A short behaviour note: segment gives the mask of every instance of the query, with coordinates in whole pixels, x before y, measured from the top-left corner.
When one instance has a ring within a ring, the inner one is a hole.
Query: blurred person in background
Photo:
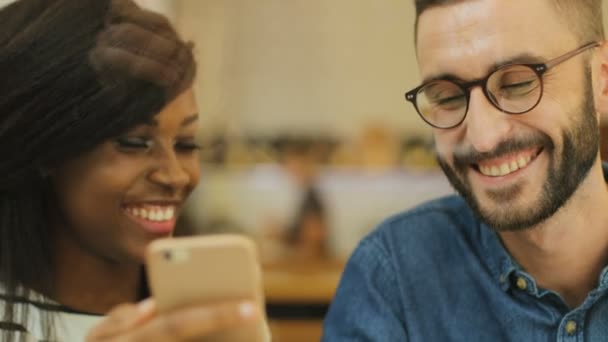
[[[287,250],[286,257],[290,257],[293,261],[312,262],[325,260],[329,258],[328,241],[328,221],[325,204],[318,189],[319,175],[322,165],[327,158],[328,151],[322,143],[315,139],[306,139],[302,138],[284,141],[279,148],[281,157],[281,164],[301,190],[301,195],[293,218],[283,235]]]
[[[326,208],[321,198],[321,195],[314,185],[309,185],[305,190],[292,223],[288,228],[285,237],[287,244],[290,248],[290,256],[297,261],[310,262],[316,262],[328,260],[330,256],[328,245],[328,223],[327,219]]]
[[[438,199],[387,220],[361,242],[349,260],[324,325],[323,341],[604,341],[608,333],[608,210],[608,166],[602,164],[599,153],[599,117],[608,111],[608,46],[604,40],[601,0],[416,0],[416,50],[423,83],[405,94],[423,120],[432,127],[439,164],[459,195]]]
[[[164,17],[139,8],[129,0],[19,0],[0,10],[0,175],[0,340],[85,341],[120,341],[181,341],[203,336],[260,318],[252,303],[246,300],[193,306],[164,315],[158,314],[148,292],[143,264],[146,246],[154,239],[171,235],[184,202],[199,180],[199,158],[195,135],[198,130],[198,115],[191,86],[196,70],[191,45],[182,41]]]
[[[260,242],[264,253],[263,257],[267,265],[275,265],[285,263],[292,265],[317,266],[328,261],[332,258],[329,246],[329,233],[328,210],[320,186],[320,176],[333,148],[333,142],[316,137],[292,137],[284,136],[276,139],[273,143],[282,170],[287,176],[295,191],[293,204],[293,213],[284,220],[269,217],[263,221],[262,232]]]

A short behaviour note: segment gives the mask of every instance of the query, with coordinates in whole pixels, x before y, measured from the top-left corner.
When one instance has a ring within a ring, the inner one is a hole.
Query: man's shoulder
[[[462,197],[458,195],[451,195],[427,202],[409,210],[397,214],[390,217],[380,224],[372,234],[421,234],[447,232],[454,232],[453,227],[466,228],[472,228],[480,223],[470,207]]]

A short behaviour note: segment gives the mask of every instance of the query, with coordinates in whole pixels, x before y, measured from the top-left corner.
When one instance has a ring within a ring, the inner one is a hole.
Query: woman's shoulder
[[[9,331],[13,331],[15,335],[15,341],[36,341],[49,340],[44,336],[48,331],[48,325],[52,325],[51,329],[57,337],[58,342],[84,341],[87,333],[91,328],[103,318],[103,316],[90,314],[73,310],[59,304],[37,293],[30,293],[26,295],[21,294],[8,296],[0,283],[0,313],[4,313],[8,303],[13,303],[13,315],[14,319],[10,322],[2,322],[0,319],[0,333],[4,333]]]

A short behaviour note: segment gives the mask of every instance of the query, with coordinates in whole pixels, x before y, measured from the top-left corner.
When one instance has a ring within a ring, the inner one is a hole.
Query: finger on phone
[[[122,334],[145,322],[151,318],[156,314],[156,308],[155,303],[151,297],[136,304],[123,304],[118,306],[109,312],[104,320],[90,331],[89,338],[96,339],[100,339],[112,337]]]
[[[193,338],[202,337],[242,324],[256,320],[259,316],[259,311],[252,301],[241,301],[237,302],[226,302],[202,306],[194,306],[173,311],[169,313],[157,316],[152,320],[145,324],[145,328],[140,331],[136,339],[151,341],[163,341],[172,338],[176,340],[185,340]]]

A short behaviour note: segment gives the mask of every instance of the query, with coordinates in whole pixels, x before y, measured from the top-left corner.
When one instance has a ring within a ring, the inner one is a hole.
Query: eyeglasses
[[[453,128],[461,124],[464,120],[468,111],[471,89],[477,86],[482,87],[483,92],[491,104],[498,109],[508,114],[522,114],[530,111],[538,105],[543,95],[543,74],[553,67],[589,49],[600,46],[600,42],[591,42],[546,63],[534,64],[509,64],[498,68],[484,78],[464,83],[443,79],[430,81],[419,86],[405,94],[406,100],[412,103],[420,116],[424,121],[435,128],[446,129]]]

